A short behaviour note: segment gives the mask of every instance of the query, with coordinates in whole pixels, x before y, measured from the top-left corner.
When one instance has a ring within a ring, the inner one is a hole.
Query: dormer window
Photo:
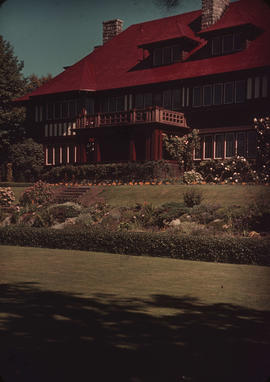
[[[212,55],[215,56],[223,55],[228,54],[242,50],[245,46],[245,41],[241,33],[239,32],[234,32],[236,33],[231,33],[221,36],[217,36],[212,38],[211,43],[211,47]]]
[[[181,54],[182,52],[180,46],[166,46],[164,47],[158,47],[153,50],[153,66],[169,65],[170,64],[176,63],[181,61]]]

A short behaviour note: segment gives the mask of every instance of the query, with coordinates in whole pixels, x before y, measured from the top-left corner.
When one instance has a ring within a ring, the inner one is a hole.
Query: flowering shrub
[[[0,206],[3,207],[8,207],[15,201],[15,197],[13,192],[10,187],[5,187],[7,188],[0,188]]]
[[[203,179],[202,175],[198,172],[194,171],[196,170],[190,170],[192,171],[188,171],[184,172],[183,177],[183,181],[188,184],[197,183],[199,183],[203,181]]]
[[[256,170],[253,169],[250,164],[246,159],[247,158],[237,156],[233,158],[227,159],[223,161],[221,160],[212,160],[200,162],[199,167],[198,165],[197,170],[203,175],[204,179],[208,182],[220,183],[221,182],[228,183],[232,182],[236,183],[245,182],[255,182],[259,179]]]
[[[262,118],[258,120],[255,117],[254,122],[254,127],[256,131],[257,135],[257,156],[256,160],[257,170],[260,181],[266,183],[270,182],[270,117],[265,117],[267,118]]]
[[[178,161],[179,167],[184,169],[185,171],[193,169],[193,151],[198,148],[200,140],[198,133],[198,130],[194,129],[192,132],[181,137],[177,136],[163,134],[163,142],[164,148],[170,158]]]
[[[53,187],[48,184],[41,181],[37,181],[33,186],[26,188],[24,192],[20,198],[20,202],[23,206],[32,205],[42,205],[50,203],[53,199],[54,198]]]

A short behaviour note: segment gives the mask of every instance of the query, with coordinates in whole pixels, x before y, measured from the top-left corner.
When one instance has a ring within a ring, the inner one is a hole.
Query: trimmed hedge
[[[77,231],[65,229],[60,231],[51,229],[24,227],[5,227],[0,229],[0,243],[6,245],[13,245],[37,247],[80,250],[89,251],[95,251],[133,255],[144,255],[156,257],[166,257],[180,259],[219,262],[225,263],[244,264],[270,265],[270,239],[252,238],[210,237],[183,236],[161,233],[133,232],[114,232],[101,230],[91,229]]]
[[[170,167],[166,161],[161,160],[159,161],[151,161],[140,163],[136,162],[101,164],[70,165],[54,167],[45,172],[42,177],[44,181],[53,183],[67,181],[86,181],[97,182],[117,180],[127,182],[134,180],[151,180],[157,178],[171,177],[172,176]]]

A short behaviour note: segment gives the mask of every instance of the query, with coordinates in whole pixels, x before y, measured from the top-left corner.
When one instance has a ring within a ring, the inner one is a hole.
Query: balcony
[[[184,113],[169,110],[159,107],[150,107],[146,109],[134,109],[129,111],[106,113],[98,113],[94,115],[89,116],[85,115],[79,117],[76,122],[76,129],[95,128],[103,127],[108,126],[125,126],[145,124],[160,124],[174,126],[181,128],[188,128],[184,114]]]

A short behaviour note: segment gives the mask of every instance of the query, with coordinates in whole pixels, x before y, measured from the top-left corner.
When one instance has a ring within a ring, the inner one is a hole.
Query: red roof
[[[205,40],[198,37],[190,27],[191,23],[200,17],[201,11],[196,11],[131,26],[121,33],[63,72],[35,91],[19,100],[28,100],[30,96],[39,96],[49,94],[83,90],[90,90],[97,91],[129,87],[191,78],[227,72],[256,68],[270,65],[270,51],[269,47],[270,35],[270,8],[260,0],[242,0],[230,4],[229,8],[218,22],[206,31],[211,31],[229,28],[238,25],[251,23],[265,31],[258,38],[250,43],[246,50],[229,55],[189,61],[193,54],[206,44]],[[189,55],[184,62],[163,66],[139,70],[133,70],[142,57],[142,49],[138,46],[157,41],[157,35],[159,40],[168,40],[185,36],[200,43]]]

